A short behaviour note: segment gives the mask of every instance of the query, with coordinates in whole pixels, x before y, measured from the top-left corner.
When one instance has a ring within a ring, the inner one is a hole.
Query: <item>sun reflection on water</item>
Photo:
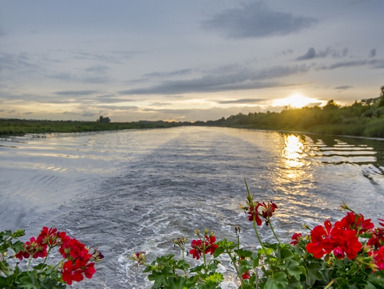
[[[300,139],[300,138],[294,135],[289,135],[284,137],[285,139],[285,146],[282,153],[283,160],[284,160],[287,167],[292,168],[299,168],[303,166],[304,164],[303,157],[305,156],[304,151],[304,145]]]

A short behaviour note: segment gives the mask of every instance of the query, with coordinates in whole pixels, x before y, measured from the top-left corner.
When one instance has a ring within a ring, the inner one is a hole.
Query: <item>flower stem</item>
[[[336,280],[337,279],[333,279],[326,287],[323,288],[326,289],[330,288],[330,287]]]
[[[236,265],[236,259],[233,257],[232,256],[230,251],[228,250],[227,249],[227,253],[232,261],[232,263],[239,278],[241,282],[241,288],[243,288],[243,282],[244,282],[243,278],[242,278],[238,268]]]
[[[269,220],[268,219],[269,223],[269,224],[274,236],[280,245],[280,241],[275,232],[273,228],[272,222]]]
[[[266,250],[261,240],[260,236],[258,232],[257,226],[255,218],[257,217],[253,216],[253,224],[254,230],[258,239],[259,242],[265,254],[267,255],[266,252]]]

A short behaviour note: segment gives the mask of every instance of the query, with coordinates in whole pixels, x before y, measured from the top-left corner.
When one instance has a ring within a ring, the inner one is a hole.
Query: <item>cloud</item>
[[[26,53],[22,53],[18,54],[0,54],[0,71],[5,70],[11,70],[21,72],[29,72],[32,70],[36,69],[37,66],[33,64],[32,63],[28,54]]]
[[[296,33],[302,30],[310,27],[318,21],[313,18],[301,16],[296,16],[289,13],[273,11],[260,2],[249,2],[251,3],[244,4],[239,8],[235,9],[231,9],[216,15],[212,19],[208,20],[203,23],[204,28],[222,31],[227,37],[234,38],[257,38]]]
[[[55,92],[56,95],[63,96],[83,96],[95,94],[98,91],[90,90],[82,90],[80,91],[63,91]]]
[[[311,47],[312,48],[309,48],[305,54],[296,58],[296,60],[300,61],[304,60],[308,60],[316,58],[324,58],[330,56],[334,58],[339,58],[346,57],[348,53],[348,49],[346,48],[345,48],[340,51],[329,48],[319,52],[316,52],[315,48]]]
[[[255,103],[264,101],[267,99],[238,99],[236,100],[219,101],[218,102],[218,103],[223,104],[238,104]]]
[[[299,66],[278,66],[254,72],[244,69],[240,69],[230,74],[223,72],[219,73],[220,69],[216,69],[216,73],[208,74],[197,78],[186,80],[167,80],[158,85],[144,88],[139,88],[120,91],[120,94],[125,95],[160,94],[162,95],[167,94],[171,95],[175,94],[203,92],[213,92],[233,90],[241,90],[283,86],[283,84],[271,80],[278,78],[298,73],[306,72],[309,68],[303,64]]]
[[[376,49],[371,49],[369,56],[370,57],[372,58],[376,56]]]
[[[157,72],[149,73],[144,75],[144,78],[163,78],[179,76],[183,75],[187,75],[191,73],[192,73],[192,69],[181,69],[183,70],[179,70],[168,72]]]
[[[337,90],[347,90],[353,88],[352,86],[345,85],[343,86],[338,86],[334,88]]]
[[[70,73],[62,72],[64,73],[59,73],[53,74],[49,76],[50,78],[59,80],[67,82],[68,81],[73,82],[71,81],[82,83],[87,83],[96,84],[103,83],[107,83],[111,80],[109,78],[103,75],[99,75],[95,74],[93,75],[89,74],[83,75],[79,75]]]

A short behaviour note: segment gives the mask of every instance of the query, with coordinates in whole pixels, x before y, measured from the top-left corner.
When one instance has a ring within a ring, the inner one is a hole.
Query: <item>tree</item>
[[[384,86],[382,86],[380,90],[381,90],[381,93],[379,98],[380,98],[379,100],[378,107],[380,107],[384,106]]]
[[[97,121],[97,122],[104,123],[109,123],[110,121],[110,119],[111,118],[107,117],[100,116],[98,120]]]

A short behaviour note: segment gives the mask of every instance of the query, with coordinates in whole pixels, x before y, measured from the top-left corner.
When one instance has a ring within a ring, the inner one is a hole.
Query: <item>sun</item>
[[[295,108],[301,108],[307,106],[307,105],[316,103],[319,101],[316,99],[307,97],[299,93],[295,93],[288,97],[274,100],[273,105],[274,106],[287,106]]]

